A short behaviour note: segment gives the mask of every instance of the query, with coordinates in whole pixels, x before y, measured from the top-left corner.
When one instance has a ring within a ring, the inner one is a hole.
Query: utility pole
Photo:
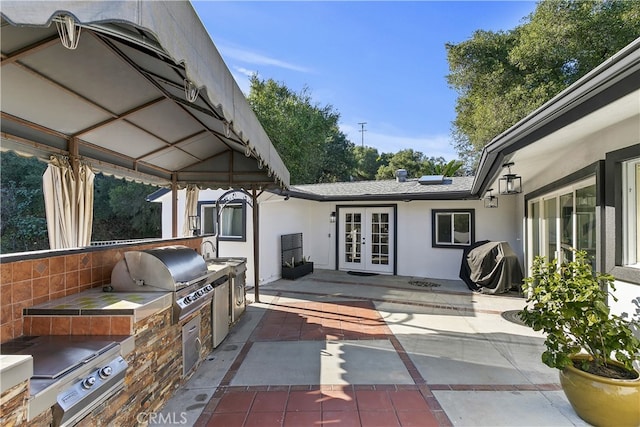
[[[366,132],[366,129],[365,131],[364,126],[368,123],[366,122],[359,122],[361,123],[357,123],[361,126],[361,131],[360,129],[361,135],[361,142],[363,148],[364,146],[364,132]]]

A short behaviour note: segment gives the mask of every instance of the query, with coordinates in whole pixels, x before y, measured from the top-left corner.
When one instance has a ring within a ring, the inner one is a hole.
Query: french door
[[[340,209],[339,248],[339,269],[363,272],[384,273],[392,274],[394,270],[394,228],[393,207],[350,207]]]

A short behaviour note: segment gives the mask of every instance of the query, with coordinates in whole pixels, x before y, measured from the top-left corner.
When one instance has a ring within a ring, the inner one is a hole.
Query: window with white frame
[[[474,209],[454,210],[434,210],[432,212],[432,247],[446,247],[450,248],[470,246],[474,241]]]
[[[242,201],[228,203],[222,207],[220,218],[220,231],[216,230],[217,224],[216,202],[199,202],[199,211],[201,218],[201,226],[203,234],[220,234],[219,235],[220,240],[246,241],[246,204]]]
[[[623,195],[622,199],[623,245],[623,265],[636,268],[640,268],[640,167],[640,158],[636,158],[622,163],[622,181]]]

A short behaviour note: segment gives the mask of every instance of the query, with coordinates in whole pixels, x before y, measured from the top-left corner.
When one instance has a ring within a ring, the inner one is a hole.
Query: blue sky
[[[262,79],[273,79],[298,92],[305,86],[309,88],[313,101],[321,106],[330,105],[341,115],[340,128],[353,143],[360,145],[362,141],[361,122],[365,122],[364,145],[377,148],[379,152],[393,153],[410,147],[429,156],[441,156],[448,160],[457,158],[451,139],[451,123],[455,118],[456,92],[447,86],[446,76],[449,72],[444,43],[459,43],[470,38],[475,30],[507,31],[523,23],[523,19],[535,10],[535,1],[410,1],[357,1],[297,2],[199,1],[195,0],[193,5],[241,89],[247,94],[249,89],[248,76],[257,72]]]

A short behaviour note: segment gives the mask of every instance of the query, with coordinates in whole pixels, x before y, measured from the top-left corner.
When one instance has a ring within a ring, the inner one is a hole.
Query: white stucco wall
[[[636,319],[640,319],[640,290],[638,285],[616,280],[614,283],[616,289],[614,295],[619,301],[614,301],[610,298],[609,305],[613,313],[619,315],[625,314]]]
[[[475,209],[476,240],[507,241],[519,257],[522,258],[522,247],[518,216],[513,215],[515,198],[501,197],[499,209],[485,209],[482,201],[423,201],[380,203],[384,205],[397,204],[397,237],[398,241],[397,254],[397,271],[399,275],[449,279],[457,279],[459,274],[462,250],[456,249],[432,248],[431,231],[431,209]],[[310,256],[315,268],[324,269],[335,269],[336,264],[335,259],[335,224],[329,222],[330,213],[336,210],[337,205],[360,205],[365,206],[376,205],[371,203],[346,203],[320,202],[291,199],[285,202],[281,197],[274,196],[260,205],[261,226],[260,259],[261,282],[267,283],[280,277],[280,235],[299,232],[303,234],[305,256]]]

